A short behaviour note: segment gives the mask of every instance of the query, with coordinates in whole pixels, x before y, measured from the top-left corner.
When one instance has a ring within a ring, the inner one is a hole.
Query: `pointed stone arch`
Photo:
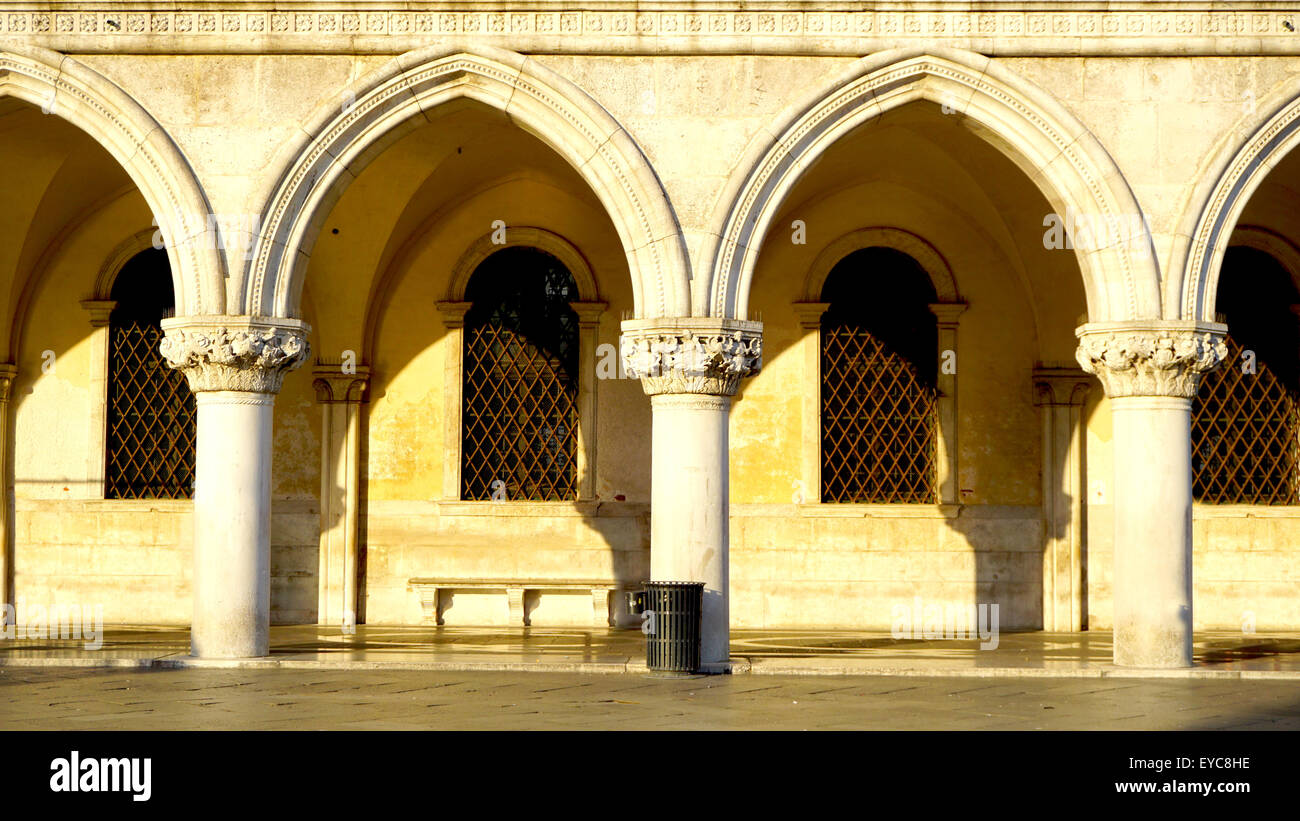
[[[0,51],[0,97],[12,96],[57,116],[88,134],[122,166],[155,216],[169,255],[178,314],[220,314],[225,312],[225,268],[210,215],[210,206],[189,162],[160,124],[132,97],[108,79],[70,57],[44,49],[7,44]]]
[[[1159,273],[1150,236],[1136,200],[1112,159],[1085,126],[1045,92],[980,54],[947,49],[897,50],[862,59],[825,84],[802,103],[789,108],[774,128],[756,138],[733,175],[714,218],[707,276],[697,277],[693,301],[696,314],[743,319],[748,309],[748,292],[762,244],[777,212],[803,173],[845,134],[888,111],[918,100],[934,102],[1005,154],[1029,176],[1058,215],[1079,215],[1122,229],[1089,248],[1075,251],[1082,274],[1091,320],[1100,321],[1160,315]]]
[[[512,52],[484,47],[453,52],[437,47],[404,54],[348,90],[339,104],[326,107],[305,128],[306,135],[270,197],[242,300],[245,314],[294,317],[312,246],[329,208],[367,164],[401,136],[430,120],[427,114],[450,101],[467,99],[500,111],[562,156],[590,187],[608,213],[627,255],[637,317],[681,316],[689,312],[689,264],[677,219],[661,184],[638,145],[604,108],[573,84],[527,57]]]
[[[1200,181],[1193,191],[1180,225],[1179,238],[1184,244],[1176,250],[1170,270],[1178,273],[1166,285],[1166,318],[1213,322],[1215,312],[1215,300],[1223,256],[1233,240],[1233,233],[1243,209],[1271,171],[1300,141],[1300,81],[1291,80],[1263,100],[1245,120],[1222,139],[1207,173],[1197,176]]]

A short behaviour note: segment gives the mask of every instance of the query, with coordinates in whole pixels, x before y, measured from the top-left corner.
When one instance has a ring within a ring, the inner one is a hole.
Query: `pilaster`
[[[1080,370],[1068,368],[1036,368],[1033,372],[1034,401],[1041,411],[1041,457],[1043,548],[1043,629],[1049,631],[1081,631],[1085,620],[1085,601],[1083,593],[1084,549],[1083,492],[1085,477],[1082,410],[1094,382],[1092,376]]]
[[[80,302],[81,307],[87,311],[91,328],[90,338],[90,376],[89,392],[92,399],[88,416],[86,479],[83,494],[85,498],[105,499],[107,448],[107,422],[110,331],[110,316],[117,303],[113,300],[87,299]]]
[[[0,363],[0,605],[14,602],[12,583],[13,553],[12,524],[13,496],[12,475],[9,468],[8,450],[9,444],[9,400],[11,388],[18,372],[14,363]],[[0,607],[0,627],[6,624],[5,608]]]
[[[358,366],[344,369],[342,365],[321,363],[313,369],[313,384],[322,415],[321,485],[320,500],[320,547],[318,581],[318,624],[340,625],[346,630],[356,626],[360,609],[359,590],[359,512],[361,405],[365,401],[370,372],[368,367]]]

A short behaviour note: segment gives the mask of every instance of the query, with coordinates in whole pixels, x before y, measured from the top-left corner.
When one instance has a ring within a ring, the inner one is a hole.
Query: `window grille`
[[[1231,335],[1227,336],[1228,357],[1219,369],[1203,376],[1193,405],[1192,430],[1193,495],[1200,502],[1219,504],[1284,505],[1300,504],[1297,472],[1300,467],[1300,409],[1295,395],[1263,360],[1256,358],[1254,375],[1243,369],[1243,347]]]
[[[868,248],[848,256],[833,269],[823,290],[823,301],[830,304],[821,325],[821,498],[826,503],[937,503],[937,326],[928,306],[935,299],[933,287],[923,269],[907,255],[885,248]]]
[[[572,275],[555,258],[536,249],[517,247],[497,252],[480,265],[471,278],[466,296],[474,304],[466,316],[464,335],[462,498],[469,500],[519,500],[554,501],[577,499],[577,459],[578,317],[569,304],[578,297]]]
[[[162,339],[161,318],[173,305],[171,276],[165,251],[146,251],[131,260],[117,276],[111,296],[118,303],[110,316],[105,481],[106,497],[117,499],[152,498],[193,498],[196,448],[196,405],[183,373],[165,366],[158,348]]]
[[[936,501],[935,390],[922,384],[912,363],[888,349],[869,332],[851,325],[823,329],[822,454],[823,501],[832,502],[888,503],[932,503]]]

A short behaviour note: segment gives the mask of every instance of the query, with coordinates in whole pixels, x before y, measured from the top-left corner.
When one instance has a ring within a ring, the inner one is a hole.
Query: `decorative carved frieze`
[[[192,317],[163,321],[164,335],[159,351],[170,367],[183,370],[193,391],[235,391],[274,394],[280,390],[284,374],[299,367],[309,355],[308,326],[299,320],[228,317]]]
[[[762,364],[762,324],[758,322],[710,319],[680,319],[676,320],[637,320],[624,322],[621,343],[622,363],[628,375],[640,378],[645,392],[652,396],[663,394],[704,394],[718,396],[734,396],[741,378],[757,374]]]
[[[1228,354],[1223,339],[1227,326],[1211,323],[1171,323],[1099,323],[1082,326],[1076,333],[1081,340],[1075,356],[1082,369],[1098,376],[1108,397],[1159,396],[1190,398],[1195,396],[1201,374],[1213,370]]]
[[[1037,2],[1018,7],[974,7],[962,2],[933,2],[922,8],[846,8],[770,0],[706,9],[694,3],[667,1],[650,5],[634,2],[564,3],[557,0],[523,3],[421,1],[309,4],[290,9],[274,2],[213,2],[184,0],[156,8],[109,0],[98,3],[56,2],[9,2],[0,16],[0,33],[54,47],[72,41],[130,41],[132,48],[199,50],[221,44],[235,52],[288,40],[319,50],[355,50],[357,37],[397,43],[392,48],[405,51],[438,36],[472,36],[505,44],[591,43],[593,48],[708,50],[712,38],[732,44],[742,39],[764,50],[859,54],[913,41],[963,47],[995,37],[1030,49],[1105,52],[1108,40],[1183,53],[1233,52],[1232,41],[1267,41],[1266,53],[1296,53],[1300,15],[1286,4],[1265,1],[1190,5],[1178,2]]]

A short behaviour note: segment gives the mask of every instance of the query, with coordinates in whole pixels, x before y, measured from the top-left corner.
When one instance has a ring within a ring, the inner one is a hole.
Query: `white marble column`
[[[1081,342],[1076,356],[1083,369],[1098,376],[1110,401],[1113,434],[1114,500],[1114,663],[1124,667],[1173,668],[1192,666],[1192,494],[1190,440],[1190,412],[1201,374],[1213,369],[1226,355],[1223,324],[1148,321],[1083,325],[1078,331]]]
[[[640,378],[645,391],[652,399],[651,578],[656,581],[704,581],[701,660],[705,672],[726,672],[729,664],[729,585],[728,412],[740,378],[757,373],[761,366],[761,323],[700,318],[669,320],[632,320],[623,322],[622,355],[627,374]]]
[[[269,654],[270,484],[273,404],[285,373],[299,366],[308,357],[307,326],[299,320],[222,316],[163,319],[165,335],[160,350],[169,366],[183,370],[196,397],[198,418],[194,518],[194,551],[192,655],[207,658],[252,658]]]
[[[322,447],[320,517],[320,547],[318,589],[318,623],[351,629],[357,623],[359,567],[359,512],[361,409],[369,379],[369,368],[354,367],[349,374],[339,365],[325,365],[313,369],[314,386],[322,411]]]

